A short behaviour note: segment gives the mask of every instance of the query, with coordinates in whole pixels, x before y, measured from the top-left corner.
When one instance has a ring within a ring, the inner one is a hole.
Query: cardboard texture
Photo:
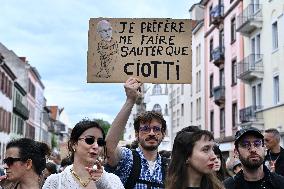
[[[141,18],[137,19],[123,18],[91,18],[89,22],[88,47],[87,60],[87,82],[92,83],[124,83],[130,76],[138,78],[144,83],[191,83],[191,62],[192,52],[191,48],[192,32],[192,21],[187,19],[157,19]]]

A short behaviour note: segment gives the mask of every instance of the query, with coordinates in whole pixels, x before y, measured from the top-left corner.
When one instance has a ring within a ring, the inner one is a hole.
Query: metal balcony
[[[218,86],[213,88],[213,92],[214,100],[215,104],[219,106],[224,105],[225,101],[225,86]]]
[[[210,52],[212,53],[212,61],[215,66],[220,67],[220,65],[224,64],[224,47],[220,46],[218,47],[212,50],[214,51]]]
[[[13,111],[20,116],[25,120],[28,120],[29,116],[29,111],[27,107],[19,100],[16,100],[13,108]]]
[[[257,112],[257,111],[262,109],[262,106],[259,106],[253,105],[239,110],[239,116],[241,124],[240,126],[243,127],[251,127],[251,126],[255,127],[259,129],[263,129],[264,125],[263,120],[263,116],[261,111]]]
[[[253,31],[262,27],[262,5],[260,4],[249,4],[237,18],[237,24],[236,31],[241,33],[241,34],[245,36],[249,36]]]
[[[255,79],[259,79],[263,78],[264,73],[263,62],[263,55],[261,54],[252,54],[246,57],[238,63],[238,78],[242,80],[243,82],[248,83],[249,83],[255,80]]]
[[[215,25],[219,25],[223,20],[224,16],[224,5],[222,4],[220,4],[216,6],[210,11],[211,23]]]

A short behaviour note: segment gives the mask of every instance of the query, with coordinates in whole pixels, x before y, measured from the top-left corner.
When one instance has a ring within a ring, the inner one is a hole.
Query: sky
[[[107,18],[164,18],[185,19],[189,18],[189,8],[195,3],[199,2],[199,0],[105,0],[101,1],[95,0],[1,0],[0,31],[0,42],[9,49],[14,51],[17,55],[26,57],[30,64],[36,68],[40,74],[45,90],[44,94],[47,100],[47,105],[57,105],[61,108],[64,107],[64,111],[69,122],[68,126],[72,128],[77,122],[84,118],[97,119],[103,119],[111,123],[119,111],[125,100],[125,96],[123,84],[111,84],[87,83],[86,79],[87,75],[88,22],[90,18],[106,17]]]

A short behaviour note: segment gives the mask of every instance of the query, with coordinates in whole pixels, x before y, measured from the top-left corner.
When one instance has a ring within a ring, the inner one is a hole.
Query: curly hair
[[[41,175],[42,172],[46,166],[46,157],[50,155],[50,149],[48,145],[44,143],[35,141],[31,139],[27,138],[19,138],[21,139],[16,139],[11,141],[7,144],[6,149],[7,150],[10,148],[18,148],[19,150],[19,156],[24,160],[32,160],[32,167],[35,172],[37,175]]]
[[[152,120],[156,120],[160,123],[162,124],[162,131],[163,133],[166,132],[167,127],[165,119],[164,119],[162,114],[160,112],[152,111],[147,111],[143,112],[136,117],[134,121],[134,126],[135,132],[139,133],[140,123],[148,123],[152,121]]]

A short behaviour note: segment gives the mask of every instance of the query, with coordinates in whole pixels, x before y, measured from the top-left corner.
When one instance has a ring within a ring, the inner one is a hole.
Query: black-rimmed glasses
[[[105,146],[106,143],[104,139],[102,138],[97,138],[97,139],[93,136],[85,136],[87,137],[79,138],[79,140],[80,140],[84,139],[85,143],[89,145],[90,145],[94,144],[95,140],[97,142],[98,146]]]
[[[26,161],[22,158],[18,158],[8,157],[4,159],[3,162],[5,164],[10,167],[10,166],[14,164],[14,162],[19,161]]]
[[[144,125],[140,127],[139,130],[144,133],[150,133],[151,131],[152,129],[154,133],[160,133],[162,130],[162,128],[158,126],[155,126],[151,127],[148,125]]]

